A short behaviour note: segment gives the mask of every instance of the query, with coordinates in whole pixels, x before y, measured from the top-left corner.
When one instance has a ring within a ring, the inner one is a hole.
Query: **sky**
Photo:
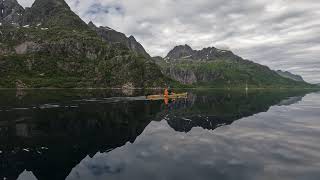
[[[306,81],[314,83],[320,83],[320,0],[314,0],[155,0],[66,0],[70,7],[86,22],[92,21],[99,26],[107,26],[128,35],[133,35],[145,48],[153,56],[165,56],[174,46],[187,44],[196,50],[213,46],[222,49],[227,49],[242,57],[267,66],[275,70],[286,70],[303,76]],[[25,7],[31,6],[34,0],[17,0]]]

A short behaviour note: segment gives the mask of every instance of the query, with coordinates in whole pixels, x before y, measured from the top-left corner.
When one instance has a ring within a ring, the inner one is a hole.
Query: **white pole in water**
[[[246,89],[245,87],[246,93],[246,97],[248,97],[248,85],[246,81]]]

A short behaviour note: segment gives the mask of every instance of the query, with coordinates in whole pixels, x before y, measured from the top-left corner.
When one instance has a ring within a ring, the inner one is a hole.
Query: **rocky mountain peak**
[[[170,51],[166,57],[167,60],[171,59],[172,60],[183,60],[187,59],[189,60],[204,61],[219,60],[217,59],[224,60],[237,60],[241,59],[241,58],[235,55],[230,51],[218,49],[214,47],[203,48],[202,50],[193,50],[190,46],[186,45],[179,45],[181,46],[177,46],[172,50]]]
[[[185,45],[180,45],[175,47],[170,51],[166,57],[166,59],[176,59],[190,57],[194,54],[194,50],[188,45],[187,44]]]
[[[136,41],[135,37],[131,35],[131,37],[130,35],[128,39],[132,41]]]
[[[35,1],[32,6],[33,8],[37,8],[47,12],[57,9],[55,8],[59,8],[70,9],[70,8],[67,3],[63,0],[35,0]]]
[[[89,27],[92,28],[97,28],[97,27],[91,20],[88,24]]]
[[[73,12],[68,5],[64,0],[35,0],[31,8],[27,9],[25,15],[23,19],[23,25],[33,25],[40,24],[40,23],[44,26],[48,27],[55,26],[59,26],[65,28],[77,28],[78,30],[85,29],[89,29],[86,23],[82,21],[82,19]]]
[[[142,45],[138,42],[137,41],[134,37],[134,36],[131,35],[128,39],[129,41],[129,49],[133,50],[133,51],[138,53],[139,54],[143,55],[144,57],[151,58],[151,56],[147,53]]]
[[[19,24],[22,18],[23,12],[24,14],[24,8],[16,1],[18,0],[0,0],[0,22],[5,23],[15,24]]]
[[[190,52],[194,50],[188,45],[186,44],[184,45],[174,46],[176,47],[172,50],[181,51],[181,50],[184,51],[190,51]]]

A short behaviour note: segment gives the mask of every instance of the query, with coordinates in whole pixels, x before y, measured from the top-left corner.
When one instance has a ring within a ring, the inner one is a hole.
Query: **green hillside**
[[[74,14],[63,0],[57,0],[45,2],[41,0],[36,0],[32,7],[24,12],[24,16],[16,23],[10,23],[4,22],[0,27],[1,34],[0,39],[0,64],[2,68],[0,70],[0,87],[11,88],[20,87],[26,88],[55,87],[64,88],[87,87],[129,87],[133,88],[154,87],[162,86],[168,81],[162,74],[158,66],[150,59],[144,57],[131,51],[126,47],[121,45],[113,46],[109,45],[93,30],[76,15]]]

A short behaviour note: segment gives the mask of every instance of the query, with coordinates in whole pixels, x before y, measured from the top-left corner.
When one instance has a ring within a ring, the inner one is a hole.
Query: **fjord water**
[[[175,100],[166,104],[162,101],[149,101],[143,96],[153,92],[117,92],[109,90],[36,90],[24,91],[2,90],[0,94],[0,179],[23,179],[54,180],[65,179],[69,180],[84,179],[191,179],[235,179],[239,180],[262,179],[299,179],[315,180],[320,178],[320,93],[301,91],[271,91],[189,90],[188,99]]]

